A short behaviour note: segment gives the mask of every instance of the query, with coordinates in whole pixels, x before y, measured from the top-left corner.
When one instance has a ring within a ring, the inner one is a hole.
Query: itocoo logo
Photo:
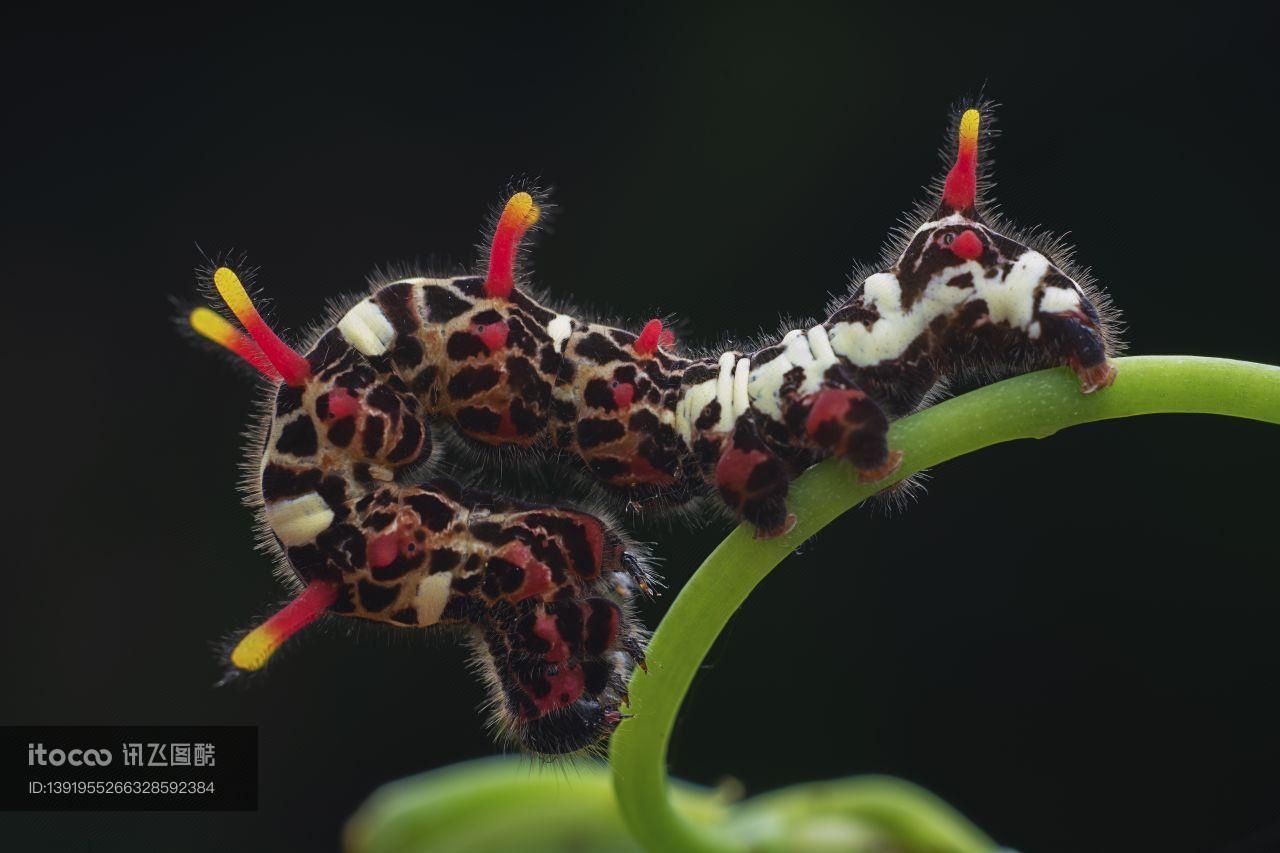
[[[73,749],[69,750],[55,749],[47,750],[43,743],[34,744],[28,743],[29,766],[61,766],[65,765],[76,766],[106,766],[112,762],[113,757],[110,751],[106,749]]]

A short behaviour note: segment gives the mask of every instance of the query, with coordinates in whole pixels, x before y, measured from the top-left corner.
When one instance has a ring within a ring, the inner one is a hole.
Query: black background
[[[856,259],[874,259],[883,237],[933,174],[950,103],[982,87],[1002,104],[996,161],[1002,206],[1013,218],[1065,231],[1125,312],[1134,353],[1190,353],[1277,362],[1275,29],[1258,8],[1221,1],[1196,9],[1094,18],[1032,4],[1007,17],[985,3],[884,14],[857,5],[808,11],[638,7],[553,14],[534,8],[372,18],[217,14],[8,19],[0,62],[4,117],[0,239],[7,357],[8,492],[0,723],[256,724],[261,727],[261,809],[257,814],[0,815],[5,848],[20,849],[329,849],[356,805],[381,782],[494,751],[475,712],[482,696],[454,643],[338,626],[308,634],[248,690],[219,689],[211,642],[267,612],[281,596],[234,488],[251,384],[173,333],[169,297],[190,298],[201,249],[248,251],[283,328],[300,328],[380,263],[421,257],[468,263],[486,216],[513,175],[542,176],[562,209],[533,257],[538,282],[632,321],[673,310],[694,343],[776,326],[779,313],[816,314]],[[738,614],[696,684],[671,749],[673,771],[700,783],[734,775],[753,793],[797,781],[864,772],[896,773],[936,791],[1003,843],[1026,851],[1268,849],[1280,844],[1280,648],[1274,488],[1280,433],[1266,425],[1193,415],[1088,425],[1045,440],[996,447],[937,469],[928,497],[906,515],[849,514],[774,573]],[[725,530],[653,534],[675,590]],[[654,625],[666,601],[645,609]]]

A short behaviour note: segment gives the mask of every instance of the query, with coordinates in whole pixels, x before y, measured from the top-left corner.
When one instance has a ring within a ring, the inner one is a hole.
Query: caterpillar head
[[[1039,251],[987,225],[978,209],[978,141],[980,112],[969,108],[960,120],[956,158],[945,180],[938,209],[910,237],[904,250],[889,270],[867,278],[864,288],[865,300],[883,315],[906,316],[918,311],[924,324],[955,311],[955,320],[941,333],[964,338],[981,355],[984,344],[993,349],[1015,345],[1050,364],[1069,363],[1078,373],[1085,393],[1110,384],[1115,372],[1106,362],[1113,349],[1112,339],[1099,306],[1089,292]],[[966,351],[964,346],[942,348],[948,352]]]

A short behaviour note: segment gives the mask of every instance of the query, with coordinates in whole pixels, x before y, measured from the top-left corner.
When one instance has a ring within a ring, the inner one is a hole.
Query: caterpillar
[[[989,199],[979,128],[983,107],[965,110],[953,124],[951,167],[892,240],[880,269],[855,273],[852,286],[830,304],[826,320],[786,331],[772,342],[715,353],[685,352],[661,320],[650,320],[638,332],[597,323],[547,305],[531,291],[522,247],[542,208],[529,191],[511,196],[491,230],[483,273],[448,277],[411,276],[379,283],[303,347],[292,349],[264,321],[237,275],[225,265],[212,272],[213,287],[244,331],[207,306],[191,312],[190,326],[251,364],[272,385],[257,439],[249,451],[247,493],[296,597],[230,650],[230,672],[256,672],[286,639],[326,612],[418,629],[447,624],[467,626],[491,690],[496,728],[535,754],[556,754],[598,747],[619,723],[631,668],[644,663],[644,633],[632,611],[633,594],[656,583],[645,552],[604,516],[561,505],[529,503],[470,489],[433,472],[432,450],[449,440],[569,465],[633,509],[710,499],[767,538],[787,532],[796,521],[785,504],[790,481],[827,456],[845,458],[861,481],[878,482],[896,471],[902,456],[887,445],[889,423],[935,400],[952,377],[992,377],[1050,366],[1070,366],[1086,395],[1111,384],[1118,320],[1108,297],[1069,264],[1060,245],[1017,232],[995,215]]]

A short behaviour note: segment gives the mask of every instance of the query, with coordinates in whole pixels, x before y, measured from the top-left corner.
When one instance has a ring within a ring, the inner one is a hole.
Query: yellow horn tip
[[[214,273],[214,284],[220,295],[226,304],[237,317],[241,316],[242,312],[252,309],[252,303],[238,276],[231,269],[224,267],[220,267]]]
[[[230,337],[234,336],[235,330],[225,319],[214,311],[206,307],[197,307],[189,314],[189,322],[191,326],[197,333],[210,340],[221,344],[226,342]]]
[[[529,193],[521,191],[510,198],[506,207],[506,212],[526,227],[530,227],[538,221],[540,210]]]
[[[980,114],[978,110],[972,108],[965,111],[960,121],[959,136],[961,141],[969,143],[975,142],[978,136],[980,121]]]
[[[231,654],[231,663],[239,669],[252,672],[261,669],[266,663],[279,644],[278,639],[272,636],[270,631],[264,630],[265,626],[260,626],[249,633],[236,645]]]

